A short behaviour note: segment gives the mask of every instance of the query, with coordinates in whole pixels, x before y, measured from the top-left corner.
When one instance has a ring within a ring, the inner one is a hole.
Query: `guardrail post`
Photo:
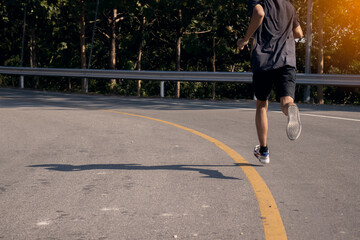
[[[88,93],[88,78],[84,78],[84,89],[85,93]]]
[[[22,74],[20,77],[20,88],[23,89],[24,87],[24,77]]]
[[[164,98],[164,81],[161,81],[160,88],[161,86],[160,92],[161,98]]]

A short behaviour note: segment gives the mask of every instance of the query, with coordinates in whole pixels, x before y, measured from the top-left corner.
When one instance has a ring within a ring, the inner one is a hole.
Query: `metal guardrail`
[[[107,70],[85,69],[73,69],[51,68],[40,68],[18,67],[12,67],[0,66],[0,74],[7,74],[24,76],[28,75],[35,76],[56,76],[69,77],[92,78],[122,79],[145,80],[172,81],[185,81],[208,82],[227,82],[252,83],[252,73],[246,72],[198,72],[176,71],[147,71],[125,70]],[[360,75],[341,75],[319,74],[301,74],[297,74],[297,84],[310,85],[322,85],[343,86],[360,87]]]

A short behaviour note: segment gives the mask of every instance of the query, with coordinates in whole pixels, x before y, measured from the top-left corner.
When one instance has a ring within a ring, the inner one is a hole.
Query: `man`
[[[242,50],[249,42],[251,37],[254,37],[251,61],[253,76],[253,82],[255,94],[257,99],[255,120],[258,137],[260,144],[255,147],[254,154],[262,164],[266,164],[270,162],[269,152],[267,144],[268,121],[267,117],[268,101],[273,84],[275,85],[277,98],[280,102],[282,111],[288,118],[288,122],[286,130],[290,140],[295,140],[299,137],[301,130],[300,115],[297,107],[294,102],[295,94],[296,67],[295,44],[295,38],[303,38],[303,33],[295,9],[291,3],[286,0],[249,0],[249,9],[251,17],[249,26],[244,38],[238,40],[237,45]]]

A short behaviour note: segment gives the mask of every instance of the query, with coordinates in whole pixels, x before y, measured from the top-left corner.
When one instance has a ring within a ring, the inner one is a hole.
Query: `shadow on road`
[[[205,169],[200,167],[228,167],[241,166],[258,167],[263,165],[244,164],[224,165],[170,165],[148,166],[144,166],[140,164],[97,164],[81,165],[59,164],[42,164],[40,165],[31,165],[26,167],[39,168],[43,168],[52,171],[71,172],[91,170],[125,170],[132,171],[130,170],[144,171],[149,170],[153,171],[158,170],[186,171],[194,171],[203,174],[205,178],[225,179],[230,180],[243,180],[235,177],[224,176],[219,170]]]

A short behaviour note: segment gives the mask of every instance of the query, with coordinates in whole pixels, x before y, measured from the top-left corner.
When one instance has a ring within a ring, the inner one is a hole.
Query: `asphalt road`
[[[269,225],[259,207],[261,201],[249,180],[246,170],[254,170],[262,177],[254,179],[265,183],[276,203],[288,239],[360,239],[360,159],[359,155],[360,107],[300,105],[303,133],[296,142],[288,141],[285,131],[286,118],[281,114],[277,103],[270,104],[269,115],[269,143],[271,163],[265,166],[260,165],[251,153],[257,142],[254,120],[254,101],[209,101],[119,97],[50,93],[0,88],[0,239],[224,239],[270,239],[263,230]],[[195,130],[221,142],[241,155],[248,163],[239,164],[219,146],[189,131]],[[182,130],[178,125],[188,128]]]

